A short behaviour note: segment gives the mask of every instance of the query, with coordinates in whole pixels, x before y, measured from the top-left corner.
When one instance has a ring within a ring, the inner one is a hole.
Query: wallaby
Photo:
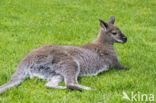
[[[123,67],[119,62],[115,51],[113,48],[113,44],[117,42],[118,43],[124,43],[127,41],[127,37],[115,26],[114,27],[115,17],[112,16],[109,20],[109,22],[107,23],[99,19],[101,27],[100,31],[96,40],[91,43],[87,44],[83,46],[76,47],[70,46],[64,46],[50,45],[41,47],[33,50],[27,55],[23,58],[17,67],[16,70],[15,74],[14,74],[9,82],[1,86],[0,87],[0,93],[1,95],[4,91],[16,86],[20,85],[25,79],[31,77],[29,78],[37,77],[46,80],[47,82],[45,85],[46,88],[57,89],[61,89],[82,90],[97,90],[94,88],[88,87],[80,85],[77,80],[79,76],[95,76],[99,74],[101,72],[109,70],[110,67],[118,69],[123,69],[128,70],[128,68]],[[62,82],[65,81],[65,86],[59,86],[58,84]]]

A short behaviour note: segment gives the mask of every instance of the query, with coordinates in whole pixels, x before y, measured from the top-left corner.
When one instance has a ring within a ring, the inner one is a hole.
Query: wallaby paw
[[[124,68],[124,70],[130,70],[130,68]]]
[[[90,89],[96,91],[98,89],[94,88],[92,88]]]

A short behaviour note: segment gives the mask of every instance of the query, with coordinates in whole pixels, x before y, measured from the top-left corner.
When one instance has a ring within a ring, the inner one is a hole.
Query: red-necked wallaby
[[[1,86],[0,87],[0,93],[1,95],[4,91],[16,86],[20,85],[25,79],[31,77],[29,78],[37,77],[49,81],[45,85],[45,87],[53,89],[63,89],[80,90],[84,89],[85,90],[95,90],[95,88],[92,88],[80,85],[77,80],[79,76],[94,76],[100,73],[101,72],[109,70],[110,67],[118,69],[123,69],[127,70],[128,68],[123,67],[119,62],[115,51],[113,48],[113,44],[117,42],[118,43],[125,43],[127,40],[126,36],[115,26],[114,27],[115,17],[111,17],[108,23],[105,22],[101,20],[99,20],[100,22],[101,28],[98,36],[96,40],[91,43],[78,47],[68,46],[64,46],[50,45],[41,47],[31,51],[30,53],[23,58],[17,67],[16,70],[15,74],[14,74],[9,82]],[[65,86],[59,86],[58,84],[62,82],[65,81]]]

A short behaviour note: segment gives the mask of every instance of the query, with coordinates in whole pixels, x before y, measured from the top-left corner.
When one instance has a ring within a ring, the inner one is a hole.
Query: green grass
[[[28,79],[22,85],[17,88],[14,88],[6,92],[0,96],[0,103],[128,103],[133,101],[122,99],[123,94],[121,93],[124,91],[130,96],[131,92],[147,94],[154,94],[156,103],[156,12],[156,0],[0,0],[0,85],[6,83],[14,72],[16,67],[22,58],[31,50],[38,47],[50,44],[79,46],[89,42],[94,41],[100,28],[98,19],[102,19],[106,21],[112,16],[116,17],[115,25],[119,27],[124,34],[128,37],[128,41],[125,45],[119,44],[115,44],[115,48],[119,57],[120,62],[125,66],[132,69],[128,71],[111,70],[100,74],[100,75],[92,77],[87,77],[79,78],[79,83],[83,85],[97,88],[97,91],[91,91],[73,92],[66,90],[52,90],[44,88],[45,81],[37,79],[32,80]]]

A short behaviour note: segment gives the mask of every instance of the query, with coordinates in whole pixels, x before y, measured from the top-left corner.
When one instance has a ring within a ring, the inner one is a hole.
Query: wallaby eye
[[[116,32],[112,32],[113,36],[114,35],[118,34]]]

